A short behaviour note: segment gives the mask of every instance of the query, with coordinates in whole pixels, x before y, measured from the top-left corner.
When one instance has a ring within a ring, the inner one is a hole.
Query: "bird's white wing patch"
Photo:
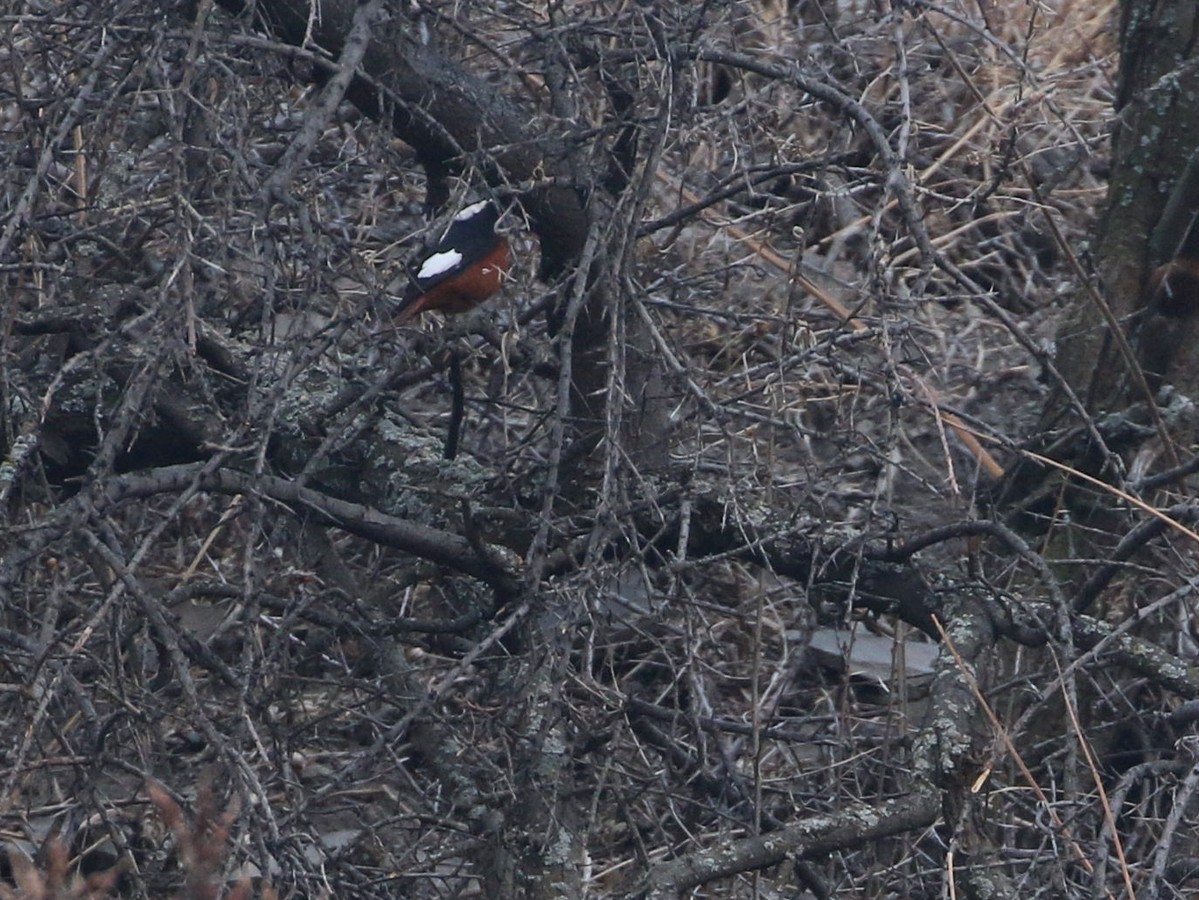
[[[454,216],[454,221],[466,221],[475,216],[487,206],[488,201],[484,200],[475,203],[466,207]]]
[[[463,257],[461,253],[455,250],[447,250],[430,256],[424,261],[416,277],[422,280],[433,278],[452,269],[462,261]]]

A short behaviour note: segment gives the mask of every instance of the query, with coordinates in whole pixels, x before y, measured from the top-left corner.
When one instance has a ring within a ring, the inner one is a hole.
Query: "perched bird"
[[[1151,273],[1148,291],[1152,311],[1164,316],[1178,318],[1190,315],[1199,311],[1199,260],[1177,256],[1175,259],[1156,269]]]
[[[466,207],[456,215],[439,241],[409,267],[411,282],[394,313],[393,320],[396,325],[402,325],[426,310],[437,310],[452,314],[466,312],[499,292],[511,263],[508,240],[495,230],[500,214],[493,201],[483,200]]]
[[[1135,330],[1135,344],[1138,362],[1144,374],[1147,387],[1155,394],[1166,379],[1175,376],[1174,368],[1181,350],[1193,347],[1196,336],[1196,318],[1199,314],[1199,215],[1189,211],[1176,217],[1169,241],[1176,245],[1171,259],[1152,271],[1142,297],[1142,308],[1139,313],[1139,324]],[[1186,226],[1181,240],[1176,236],[1179,221]]]

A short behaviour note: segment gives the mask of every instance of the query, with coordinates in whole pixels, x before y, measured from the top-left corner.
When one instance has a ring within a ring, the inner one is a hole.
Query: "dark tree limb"
[[[403,551],[483,581],[504,597],[514,596],[519,590],[521,575],[503,562],[503,552],[498,550],[485,559],[467,538],[388,515],[360,504],[342,500],[277,476],[248,474],[207,464],[184,464],[100,480],[88,492],[62,505],[42,529],[22,535],[19,546],[13,546],[0,567],[0,598],[26,563],[75,527],[81,514],[93,508],[96,515],[106,515],[123,503],[166,493],[183,495],[204,492],[253,495],[290,506],[295,516],[312,516],[324,525],[340,528],[359,537]]]
[[[737,840],[723,846],[693,853],[656,866],[651,872],[648,886],[641,896],[656,900],[676,897],[695,887],[722,878],[775,865],[793,857],[808,858],[836,851],[850,850],[881,839],[927,827],[935,821],[940,811],[940,799],[935,791],[923,790],[873,806],[864,804],[849,806],[827,814],[810,817],[768,834]]]
[[[529,131],[536,112],[520,105],[421,42],[398,13],[388,27],[378,29],[362,55],[362,70],[348,82],[344,96],[368,117],[389,123],[394,133],[412,146],[430,178],[431,206],[440,206],[445,199],[444,176],[476,166],[493,187],[506,188],[513,183],[534,185],[521,193],[521,202],[541,243],[541,277],[552,280],[569,269],[580,254],[586,237],[587,223],[582,200],[574,188],[551,179],[570,174],[561,164],[571,150],[563,139]],[[308,39],[329,54],[330,62],[315,68],[317,80],[327,80],[335,69],[332,59],[342,53],[358,4],[346,0],[322,3],[320,17],[311,17],[309,0],[259,0],[252,7],[255,21],[282,42],[302,47]],[[241,0],[218,0],[220,6],[233,15],[244,15],[252,8]]]
[[[194,484],[197,490],[228,494],[252,494],[292,506],[296,515],[313,515],[326,524],[379,544],[404,551],[481,580],[502,593],[515,594],[519,581],[517,574],[501,565],[495,557],[488,559],[480,557],[467,538],[385,514],[366,506],[336,498],[277,476],[261,475],[255,476],[228,469],[207,471],[200,465],[181,465],[110,479],[97,487],[96,504],[114,505],[162,493],[177,492]]]

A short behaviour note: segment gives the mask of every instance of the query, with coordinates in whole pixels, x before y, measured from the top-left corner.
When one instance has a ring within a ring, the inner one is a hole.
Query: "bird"
[[[1162,316],[1180,318],[1199,311],[1199,260],[1180,256],[1151,272],[1148,289],[1151,309]]]
[[[1172,370],[1180,350],[1195,341],[1194,328],[1190,323],[1199,311],[1199,263],[1193,248],[1184,245],[1173,258],[1151,272],[1144,294],[1148,298],[1140,312],[1134,333],[1137,359],[1150,392],[1156,393]]]
[[[495,230],[501,213],[492,200],[482,200],[465,207],[456,214],[440,240],[409,266],[410,284],[393,312],[393,323],[399,327],[428,309],[455,315],[469,311],[497,293],[507,276],[511,263],[509,244],[505,236]]]

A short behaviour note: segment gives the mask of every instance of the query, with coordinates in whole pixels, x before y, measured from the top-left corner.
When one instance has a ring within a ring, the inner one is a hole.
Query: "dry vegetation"
[[[608,111],[613,86],[564,50],[575,31],[611,52],[616,76],[633,79],[641,157],[595,231],[608,249],[635,235],[612,275],[615,321],[646,329],[670,394],[670,468],[646,473],[629,464],[614,420],[589,477],[545,498],[546,471],[562,457],[561,352],[543,313],[562,290],[520,263],[500,301],[466,319],[392,331],[385,314],[405,262],[435,228],[421,217],[425,176],[409,147],[344,103],[278,196],[266,191],[315,106],[311,63],[212,9],[198,28],[185,8],[126,0],[104,15],[87,2],[26,2],[0,8],[2,358],[4,539],[0,562],[0,832],[50,875],[24,874],[15,897],[84,896],[57,860],[64,845],[92,871],[118,864],[129,896],[246,894],[266,877],[282,897],[479,897],[498,844],[518,858],[543,836],[519,833],[512,809],[542,797],[586,851],[575,859],[586,897],[629,896],[654,864],[910,792],[938,645],[904,621],[860,611],[869,554],[943,524],[989,516],[987,494],[1042,410],[1040,355],[1090,263],[1084,243],[1104,198],[1115,2],[887,4],[721,3],[655,20],[711,50],[702,64],[619,57],[650,27],[632,4],[581,2],[565,12],[515,4],[430,5],[425,14],[449,56],[540,111],[529,127],[604,148],[621,132]],[[698,887],[692,897],[938,896],[976,853],[1024,896],[1099,896],[1153,875],[1183,885],[1188,853],[1135,835],[1178,828],[1147,786],[1188,771],[1141,713],[1165,705],[1161,689],[1068,644],[1058,653],[1004,645],[976,669],[996,727],[983,726],[958,820],[865,841],[866,834]],[[893,590],[1046,599],[1045,564],[964,535],[895,566]],[[482,559],[474,573],[415,559],[394,531],[409,521],[445,531]],[[735,61],[736,53],[803,70],[840,90],[863,118]],[[198,819],[221,837],[199,851],[165,785],[186,799],[207,776],[230,802],[204,799]],[[572,760],[547,783],[524,767],[530,735],[563,734]],[[921,220],[907,221],[865,121],[881,130],[910,184]],[[448,346],[465,381],[466,426],[458,459],[441,459],[454,386]],[[1107,810],[1138,821],[1113,858]],[[513,206],[504,225],[532,260],[537,246]],[[803,564],[767,566],[777,543],[806,548]],[[1092,759],[1063,709],[1061,684],[1088,728]],[[556,106],[549,72],[569,79],[573,118]],[[1173,582],[1187,562],[1178,554],[1144,576]],[[379,511],[377,532],[345,524],[366,507]],[[520,572],[520,589],[498,591],[496,571]],[[1161,604],[1156,625],[1178,626],[1180,607]],[[470,176],[453,183],[458,198],[482,189]],[[220,467],[244,480],[204,481]]]

